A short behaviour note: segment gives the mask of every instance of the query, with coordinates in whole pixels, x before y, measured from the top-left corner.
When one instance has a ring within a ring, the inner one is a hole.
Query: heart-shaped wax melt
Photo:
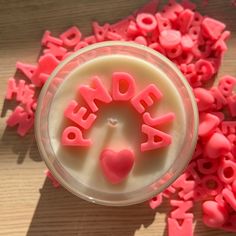
[[[133,166],[134,162],[134,155],[133,151],[126,149],[119,151],[121,152],[116,152],[110,149],[104,149],[101,154],[100,157],[100,164],[104,174],[109,182],[113,184],[117,184],[123,181],[127,176],[131,170]]]

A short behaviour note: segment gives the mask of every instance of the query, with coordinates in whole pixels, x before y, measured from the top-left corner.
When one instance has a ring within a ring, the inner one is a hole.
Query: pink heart
[[[130,150],[126,149],[119,151],[121,152],[116,152],[110,149],[104,149],[101,154],[100,157],[100,164],[104,174],[106,176],[107,180],[113,184],[117,184],[124,180],[132,169],[134,162],[134,153]]]

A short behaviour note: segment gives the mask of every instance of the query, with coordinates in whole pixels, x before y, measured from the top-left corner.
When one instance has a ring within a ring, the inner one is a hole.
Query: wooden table
[[[166,235],[165,222],[166,212],[169,211],[167,202],[155,211],[150,210],[146,203],[122,208],[106,207],[91,204],[74,196],[64,189],[54,189],[44,175],[45,166],[38,152],[34,137],[33,132],[24,138],[17,136],[14,129],[6,128],[5,121],[14,105],[13,103],[4,101],[7,79],[15,74],[15,62],[19,60],[30,63],[35,62],[40,49],[39,41],[45,29],[50,29],[55,35],[61,32],[69,26],[74,24],[78,25],[85,34],[89,34],[91,20],[98,19],[102,23],[106,21],[114,22],[126,16],[146,2],[146,0],[129,1],[125,0],[102,0],[98,1],[88,0],[70,0],[66,1],[60,0],[0,0],[0,104],[1,108],[0,131],[0,235],[8,236],[61,236],[101,236]],[[203,12],[215,17],[225,22],[232,33],[232,37],[229,43],[229,48],[219,75],[226,73],[236,75],[235,57],[236,53],[236,8],[231,6],[229,0],[212,0],[207,7],[201,7]],[[195,234],[200,236],[207,235],[236,235],[221,231],[209,229],[202,224],[199,210],[196,210],[197,219],[195,229]]]

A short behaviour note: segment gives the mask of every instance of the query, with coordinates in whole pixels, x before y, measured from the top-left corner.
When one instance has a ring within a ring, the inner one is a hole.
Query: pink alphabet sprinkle
[[[6,121],[8,126],[11,127],[18,126],[17,129],[17,133],[21,136],[25,136],[33,126],[34,122],[34,115],[31,115],[26,112],[21,106],[17,106],[15,109]]]
[[[162,204],[163,199],[162,194],[161,192],[160,194],[159,194],[151,199],[149,202],[149,206],[153,209],[155,209]]]
[[[173,219],[169,217],[168,216],[168,221],[167,219],[168,225],[168,236],[178,235],[185,236],[193,236],[193,220],[192,218],[188,218],[184,219],[183,220],[182,224],[179,223],[177,219]]]
[[[67,47],[73,47],[78,44],[81,38],[81,33],[79,29],[75,26],[72,26],[72,27],[68,29],[63,33],[60,36],[61,40],[62,38],[63,44]]]

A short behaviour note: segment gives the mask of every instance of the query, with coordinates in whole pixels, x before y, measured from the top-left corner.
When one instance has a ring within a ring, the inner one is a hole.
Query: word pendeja
[[[91,86],[81,85],[79,88],[79,93],[88,106],[90,111],[85,106],[78,107],[79,105],[76,100],[71,100],[64,112],[64,116],[76,124],[78,126],[68,126],[63,130],[61,139],[62,145],[69,146],[73,146],[88,147],[92,145],[92,140],[83,137],[83,131],[91,128],[97,117],[96,113],[99,109],[95,101],[98,101],[107,104],[111,103],[113,101],[125,101],[130,102],[135,109],[142,117],[143,123],[141,127],[142,133],[146,134],[147,139],[145,143],[141,143],[141,152],[143,152],[160,148],[170,145],[172,141],[172,136],[156,128],[156,126],[160,126],[166,123],[173,121],[175,117],[175,114],[171,112],[165,114],[154,118],[145,110],[156,102],[159,101],[163,96],[162,92],[154,84],[150,84],[137,94],[135,94],[136,86],[135,79],[129,73],[123,72],[114,72],[112,75],[112,90],[110,94],[103,84],[98,76],[93,76]]]

